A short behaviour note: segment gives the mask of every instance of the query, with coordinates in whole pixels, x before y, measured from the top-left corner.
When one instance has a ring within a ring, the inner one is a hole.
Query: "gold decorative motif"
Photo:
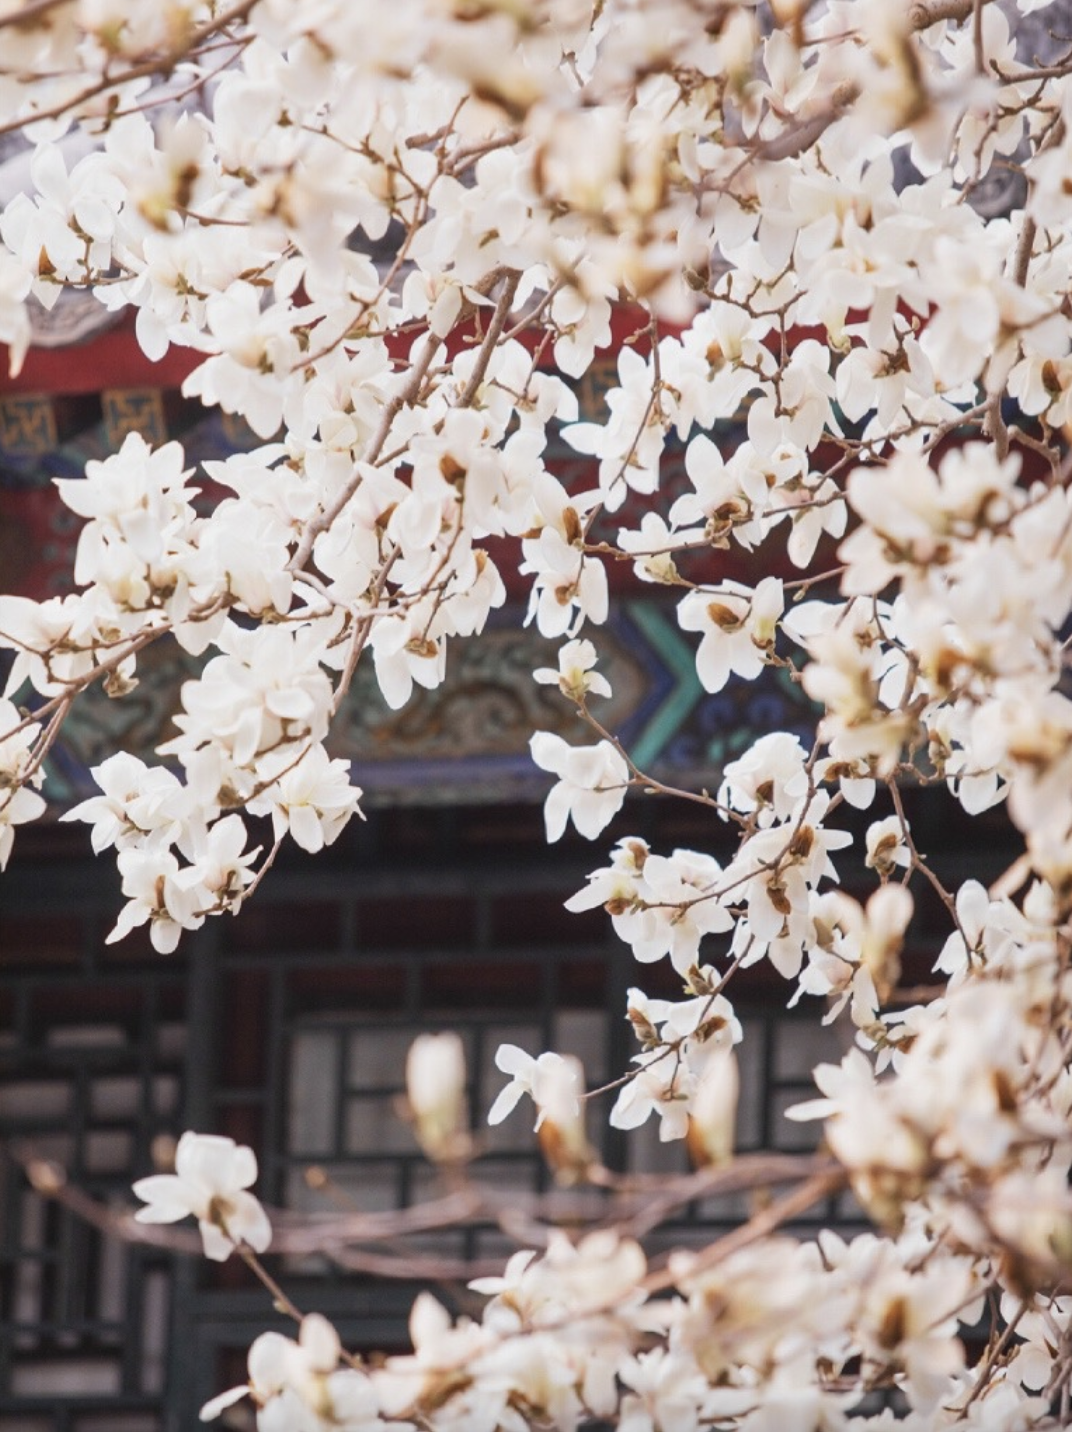
[[[12,454],[40,456],[54,450],[58,443],[56,417],[51,399],[44,395],[11,395],[0,398],[0,449]]]
[[[149,444],[160,445],[168,440],[168,430],[162,394],[158,389],[105,389],[101,395],[103,422],[108,445],[117,449],[131,432],[138,432]]]

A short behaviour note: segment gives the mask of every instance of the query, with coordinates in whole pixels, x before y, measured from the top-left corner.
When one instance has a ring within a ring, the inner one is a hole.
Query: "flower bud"
[[[456,1160],[467,1156],[470,1145],[465,1105],[466,1062],[462,1040],[455,1032],[445,1032],[438,1034],[425,1033],[418,1036],[410,1046],[406,1067],[406,1081],[409,1109],[417,1138],[427,1157],[436,1162]]]
[[[695,1166],[699,1168],[726,1163],[733,1157],[736,1113],[739,1091],[738,1062],[731,1046],[714,1049],[706,1061],[699,1085],[692,1100],[686,1141],[690,1156]]]
[[[540,1092],[541,1121],[538,1128],[538,1137],[541,1149],[558,1183],[567,1186],[580,1182],[595,1159],[595,1154],[586,1137],[583,1107],[577,1092],[584,1089],[584,1072],[580,1060],[572,1056],[565,1056],[549,1070]]]

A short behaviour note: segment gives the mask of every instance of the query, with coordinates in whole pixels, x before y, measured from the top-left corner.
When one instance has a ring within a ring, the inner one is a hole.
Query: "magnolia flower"
[[[236,765],[247,765],[257,757],[279,752],[288,741],[307,739],[317,743],[326,734],[332,697],[331,682],[319,665],[325,639],[317,629],[306,626],[295,633],[280,625],[264,625],[251,632],[229,624],[215,640],[224,652],[210,660],[199,678],[182,684],[183,711],[173,719],[183,734],[157,748],[163,754],[186,754],[206,744],[219,744],[229,751]]]
[[[379,1417],[379,1400],[369,1376],[354,1368],[338,1368],[343,1353],[337,1332],[324,1316],[312,1312],[302,1319],[297,1341],[271,1331],[255,1339],[248,1356],[249,1382],[220,1394],[201,1409],[200,1420],[211,1421],[248,1394],[257,1408],[257,1432],[377,1432],[387,1426]],[[391,1423],[405,1432],[412,1424]]]
[[[909,1272],[892,1261],[886,1266],[873,1267],[864,1292],[860,1336],[866,1350],[880,1366],[893,1362],[905,1368],[904,1387],[914,1410],[931,1415],[939,1400],[948,1393],[951,1378],[963,1370],[964,1346],[956,1336],[958,1314],[967,1323],[970,1316],[963,1306],[973,1291],[981,1295],[982,1285],[973,1288],[973,1277],[966,1260],[939,1257],[919,1272]]]
[[[659,1137],[662,1142],[684,1138],[688,1132],[689,1100],[696,1087],[696,1076],[680,1064],[667,1046],[651,1053],[634,1056],[633,1062],[638,1066],[622,1089],[611,1112],[609,1121],[612,1127],[627,1130],[637,1128],[647,1121],[652,1112],[656,1112],[660,1118]]]
[[[540,1147],[559,1184],[567,1186],[582,1178],[596,1156],[586,1136],[583,1104],[578,1096],[585,1088],[583,1064],[576,1056],[568,1055],[553,1063],[548,1063],[540,1074],[540,1113],[539,1136]]]
[[[629,770],[624,757],[606,739],[591,747],[571,747],[560,737],[543,731],[534,733],[530,741],[530,750],[536,764],[560,777],[545,801],[545,820],[548,840],[554,842],[562,836],[570,817],[579,833],[593,840],[621,808],[629,785]]]
[[[164,954],[172,953],[177,947],[182,929],[198,929],[215,900],[203,883],[201,870],[196,866],[181,867],[171,850],[133,847],[119,851],[117,862],[122,878],[122,890],[128,899],[105,943],[115,943],[135,928],[147,923],[153,948]]]
[[[861,952],[862,964],[871,976],[879,998],[884,1001],[889,998],[899,978],[901,966],[900,957],[905,932],[912,917],[914,904],[911,894],[904,885],[888,884],[875,891],[867,902]]]
[[[658,487],[658,462],[664,439],[664,428],[657,409],[648,408],[649,417],[638,433],[637,416],[644,414],[652,384],[651,360],[644,360],[634,349],[623,346],[618,354],[618,369],[621,386],[612,387],[605,396],[610,419],[604,424],[577,423],[564,430],[563,438],[576,451],[600,458],[599,481],[607,511],[615,511],[622,505],[629,489],[642,493],[652,493]],[[611,122],[614,130],[619,128],[617,120]]]
[[[194,516],[187,499],[197,492],[184,487],[191,470],[183,470],[184,453],[180,444],[172,441],[154,452],[138,433],[129,433],[119,451],[103,461],[88,461],[85,479],[56,479],[56,485],[66,506],[79,515],[113,529],[139,559],[150,564],[162,556],[171,525],[183,523]]]
[[[547,473],[536,476],[532,486],[535,522],[521,544],[525,559],[519,571],[535,575],[526,621],[536,618],[538,628],[544,637],[572,636],[586,618],[598,625],[605,621],[608,613],[608,590],[606,568],[601,561],[585,556],[583,549],[586,518],[596,494],[568,495],[558,482]]]
[[[514,1044],[504,1044],[499,1047],[495,1060],[497,1068],[511,1076],[511,1080],[498,1094],[488,1114],[488,1124],[496,1125],[504,1120],[525,1094],[530,1095],[537,1107],[537,1120],[535,1126],[538,1130],[553,1105],[560,1118],[570,1102],[564,1097],[562,1069],[566,1062],[561,1055],[551,1052],[544,1052],[536,1059]],[[573,1082],[577,1081],[577,1071],[567,1066]]]
[[[15,826],[37,818],[45,811],[45,800],[28,786],[39,786],[44,778],[39,770],[29,775],[34,742],[40,729],[37,723],[30,723],[16,730],[22,724],[20,714],[12,702],[0,697],[0,872],[5,868],[13,846]]]
[[[406,1064],[406,1086],[408,1103],[417,1136],[426,1154],[434,1160],[456,1158],[465,1152],[469,1144],[465,1105],[466,1064],[464,1048],[460,1036],[452,1031],[420,1034],[409,1047]]]
[[[721,454],[709,437],[701,433],[690,442],[685,455],[686,471],[695,489],[677,498],[670,510],[671,524],[677,527],[704,521],[707,539],[716,547],[729,547],[731,537],[750,550],[759,536],[755,523],[751,522],[752,506],[740,483],[739,463],[724,464]]]
[[[556,684],[569,699],[579,701],[588,695],[611,696],[611,688],[605,677],[592,669],[597,661],[596,649],[591,641],[576,639],[568,642],[559,649],[557,670],[550,668],[539,668],[534,673],[534,680],[545,685]]]
[[[692,1100],[687,1138],[690,1155],[698,1166],[724,1163],[732,1158],[735,1139],[735,1124],[739,1091],[739,1074],[737,1060],[732,1046],[725,1045],[712,1051],[705,1064]]]
[[[68,173],[64,157],[57,144],[38,146],[30,162],[30,178],[37,197],[18,192],[6,205],[0,223],[3,241],[33,275],[33,293],[46,308],[52,309],[63,290],[63,281],[78,282],[104,272],[110,266],[117,213],[124,196],[123,187],[100,152],[86,155]]]
[[[1030,1172],[1014,1171],[1001,1178],[989,1192],[985,1216],[997,1237],[1043,1267],[1064,1267],[1072,1253],[1072,1197],[1065,1174],[1060,1170],[1049,1168]]]
[[[598,625],[606,621],[609,605],[606,569],[602,562],[584,556],[553,527],[546,526],[537,540],[525,540],[526,561],[519,570],[536,574],[529,606],[529,620],[534,616],[541,635],[552,638],[574,634],[586,619]]]
[[[39,603],[25,597],[0,595],[0,649],[14,650],[15,654],[3,693],[4,698],[13,697],[27,679],[41,695],[54,696],[63,692],[65,683],[78,680],[92,670],[94,663],[92,648],[102,641],[98,614],[84,597],[73,594],[63,598],[55,597]]]
[[[195,826],[182,847],[193,863],[201,883],[221,906],[237,911],[245,889],[256,877],[250,868],[260,852],[260,846],[246,852],[247,831],[240,815],[233,813],[224,817],[207,829]]]
[[[32,279],[30,268],[17,260],[11,253],[0,250],[0,342],[8,347],[8,376],[13,379],[20,374],[31,339],[31,326],[28,312],[24,301],[30,290]]]
[[[709,1391],[709,1384],[694,1362],[683,1354],[657,1347],[628,1359],[619,1370],[620,1377],[629,1391],[623,1398],[618,1432],[693,1432],[701,1423],[701,1416]]]
[[[43,814],[46,808],[45,799],[25,786],[5,791],[0,798],[0,872],[5,869],[13,847],[15,826],[34,820]]]
[[[466,1376],[459,1378],[457,1368],[473,1368],[476,1359],[490,1344],[488,1331],[464,1317],[453,1325],[446,1309],[427,1291],[421,1291],[413,1302],[408,1327],[413,1354],[389,1357],[384,1367],[373,1374],[374,1386],[382,1408],[392,1418],[423,1405],[442,1405],[471,1380]],[[470,1421],[469,1426],[497,1426],[498,1403],[505,1402],[506,1392],[504,1388],[492,1402],[492,1420]],[[464,1417],[457,1422],[460,1429],[465,1426]]]
[[[865,864],[884,879],[890,876],[898,866],[908,867],[910,863],[910,853],[905,842],[905,833],[900,819],[896,814],[881,821],[873,822],[868,828],[866,835],[866,849]]]
[[[668,954],[675,969],[684,977],[698,958],[701,942],[707,934],[725,932],[733,928],[733,917],[717,898],[722,869],[713,858],[689,850],[675,850],[671,857],[649,855],[644,862],[642,890],[638,892],[636,910],[627,909],[616,914],[615,927],[621,937],[630,943],[635,958],[644,963],[653,962]],[[571,902],[569,908],[579,908]]]
[[[936,970],[955,978],[961,977],[976,957],[981,955],[984,961],[997,960],[1007,953],[1013,944],[1012,936],[1022,918],[1017,910],[1007,902],[993,902],[985,888],[978,881],[968,880],[959,888],[955,899],[958,927],[949,934],[935,963]]]
[[[174,1174],[152,1175],[133,1184],[133,1192],[148,1205],[135,1213],[136,1220],[145,1223],[171,1223],[190,1215],[197,1217],[206,1256],[215,1261],[225,1261],[237,1244],[245,1244],[257,1252],[264,1252],[271,1240],[271,1227],[262,1205],[248,1190],[257,1178],[257,1163],[253,1151],[229,1138],[186,1131],[177,1145]]]
[[[187,814],[184,788],[174,774],[161,766],[148,767],[141,759],[126,751],[118,751],[90,771],[102,793],[79,803],[59,817],[65,821],[84,821],[92,825],[91,844],[95,854],[113,845],[121,849],[156,839],[166,841],[174,838]]]
[[[427,623],[419,611],[412,611],[407,618],[382,618],[374,623],[369,640],[378,684],[385,700],[392,709],[399,709],[410,699],[414,683],[426,689],[435,689],[442,681],[445,673],[446,645],[445,640],[435,640],[427,634]]]
[[[756,740],[742,756],[724,765],[719,800],[734,810],[755,816],[759,825],[765,828],[774,822],[787,820],[808,791],[808,778],[805,766],[807,754],[797,736],[775,731]]]
[[[745,680],[754,680],[763,668],[766,656],[773,651],[778,621],[784,609],[782,583],[778,578],[769,577],[763,579],[754,591],[736,582],[725,582],[714,592],[698,590],[684,598],[678,608],[678,621],[683,630],[703,633],[696,659],[697,673],[705,689],[713,693],[721,691],[732,673]]]
[[[349,760],[329,758],[324,746],[318,743],[309,747],[297,761],[289,752],[263,763],[264,778],[269,782],[264,794],[248,802],[252,814],[270,814],[276,839],[288,832],[302,849],[314,854],[333,843],[354,813],[361,815],[359,802],[363,792],[349,781]]]
[[[286,306],[274,304],[262,309],[260,291],[246,281],[236,280],[223,292],[211,294],[206,305],[206,323],[212,335],[201,340],[206,349],[219,349],[184,380],[183,396],[200,398],[207,407],[218,403],[225,412],[240,413],[260,437],[266,440],[275,435],[283,416],[285,386],[278,376],[292,371],[299,354],[298,343],[290,327]]]
[[[677,582],[679,574],[674,559],[674,552],[677,547],[699,540],[703,535],[701,530],[671,532],[665,520],[657,514],[649,512],[644,515],[639,530],[621,528],[618,535],[618,544],[621,550],[635,554],[634,572],[641,581],[671,585]]]

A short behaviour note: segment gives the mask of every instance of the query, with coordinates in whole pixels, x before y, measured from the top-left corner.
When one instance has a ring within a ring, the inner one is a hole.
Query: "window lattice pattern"
[[[500,1043],[580,1054],[591,1086],[621,1073],[638,1047],[622,1011],[638,970],[599,912],[575,918],[561,904],[578,882],[575,860],[538,866],[529,848],[487,837],[490,817],[480,814],[485,845],[451,866],[442,853],[463,845],[445,825],[414,811],[408,829],[382,832],[380,850],[349,849],[314,872],[282,865],[239,921],[211,922],[171,960],[134,945],[103,946],[118,897],[82,864],[61,875],[49,863],[5,890],[0,915],[0,1135],[66,1165],[73,1183],[105,1202],[130,1207],[130,1182],[155,1168],[165,1140],[187,1127],[227,1134],[257,1148],[265,1201],[305,1209],[331,1207],[304,1180],[311,1164],[329,1173],[336,1193],[367,1212],[418,1203],[435,1191],[434,1175],[397,1112],[409,1042],[420,1030],[457,1028],[467,1045],[471,1121],[483,1144],[476,1174],[509,1199],[547,1192],[550,1177],[532,1138],[532,1110],[527,1101],[496,1130],[486,1127],[486,1112],[505,1079],[493,1064]],[[31,1190],[17,1161],[0,1164],[1,1223],[0,1432],[188,1432],[203,1400],[244,1377],[245,1352],[272,1317],[263,1291],[241,1265],[180,1261],[104,1238]],[[841,1056],[837,1036],[785,1010],[785,987],[736,991],[743,1023],[739,1149],[809,1147],[815,1130],[783,1120],[784,1107],[810,1095],[813,1062]],[[334,1271],[307,1257],[273,1264],[299,1303],[323,1309],[352,1347],[402,1348],[413,1288]],[[621,1172],[685,1169],[681,1144],[660,1145],[656,1121],[628,1136],[607,1127],[608,1094],[588,1122],[605,1165]],[[452,1258],[499,1261],[516,1246],[491,1224],[427,1235],[414,1248]],[[744,1200],[710,1199],[684,1207],[664,1234],[667,1244],[707,1239],[748,1212]],[[655,994],[674,994],[680,982],[651,966],[641,981]],[[815,1211],[816,1219],[853,1220],[854,1209],[847,1203]],[[601,1194],[567,1190],[597,1213]]]
[[[477,1177],[501,1193],[536,1194],[546,1186],[547,1174],[532,1137],[532,1105],[523,1106],[495,1129],[486,1125],[486,1111],[506,1078],[493,1065],[500,1043],[516,1044],[534,1055],[547,1047],[583,1057],[590,1081],[605,1079],[609,1030],[606,1013],[596,1009],[482,1009],[476,992],[471,1007],[446,1016],[372,1021],[344,1014],[297,1020],[291,1034],[286,1147],[288,1206],[323,1209],[324,1204],[307,1186],[303,1173],[310,1164],[323,1169],[356,1210],[374,1212],[409,1206],[441,1193],[435,1169],[425,1160],[401,1111],[406,1050],[419,1032],[449,1027],[460,1034],[466,1049],[470,1119],[483,1151],[476,1168]],[[427,1243],[434,1251],[456,1257],[479,1258],[502,1256],[513,1250],[494,1229],[435,1234]]]
[[[158,1409],[165,1384],[171,1278],[167,1255],[109,1238],[29,1186],[20,1163],[29,1157],[61,1164],[72,1184],[111,1208],[130,1208],[130,1182],[153,1168],[153,1154],[166,1156],[180,1126],[185,1033],[180,972],[80,957],[76,951],[95,949],[91,939],[36,946],[40,959],[18,968],[27,951],[16,947],[17,921],[4,920],[4,1015],[0,1049],[0,1131],[6,1154],[0,1169],[0,1432],[156,1432],[164,1426]]]
[[[409,1043],[422,1031],[447,1026],[459,1032],[466,1047],[470,1117],[483,1150],[474,1175],[499,1191],[535,1194],[547,1186],[547,1175],[532,1134],[532,1106],[527,1100],[499,1127],[487,1127],[486,1112],[506,1078],[493,1065],[499,1043],[515,1043],[533,1055],[547,1048],[581,1057],[590,1089],[599,1086],[627,1066],[611,1062],[615,1013],[595,1008],[555,1008],[542,1017],[531,1009],[482,1009],[475,994],[471,1007],[444,1018],[373,1020],[339,1011],[298,1019],[290,1031],[284,1163],[288,1207],[324,1210],[323,1197],[309,1190],[304,1174],[311,1167],[328,1174],[335,1191],[360,1212],[377,1212],[411,1205],[437,1193],[436,1173],[420,1152],[402,1112],[404,1066]],[[756,1006],[740,1010],[746,1036],[739,1050],[741,1083],[735,1144],[740,1152],[809,1150],[815,1146],[818,1125],[792,1123],[783,1116],[786,1108],[815,1094],[810,1072],[816,1062],[841,1058],[839,1036],[798,1016]],[[689,1163],[682,1143],[660,1143],[657,1117],[623,1139],[605,1126],[612,1094],[589,1117],[589,1136],[600,1140],[606,1164],[635,1173],[685,1173]],[[657,1244],[706,1239],[749,1215],[746,1195],[729,1195],[697,1202],[671,1224]],[[429,1242],[438,1254],[474,1258],[503,1256],[512,1249],[496,1230],[435,1235]],[[813,1220],[853,1223],[861,1214],[850,1194],[816,1212]]]

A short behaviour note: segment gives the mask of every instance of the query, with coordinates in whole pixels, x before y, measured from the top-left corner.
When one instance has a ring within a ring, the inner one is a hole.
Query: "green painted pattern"
[[[656,603],[638,600],[626,603],[630,620],[636,625],[676,679],[675,687],[657,709],[632,746],[631,757],[641,769],[654,762],[683,724],[703,693],[696,671],[694,649],[682,639],[676,626],[664,616],[663,610]]]

